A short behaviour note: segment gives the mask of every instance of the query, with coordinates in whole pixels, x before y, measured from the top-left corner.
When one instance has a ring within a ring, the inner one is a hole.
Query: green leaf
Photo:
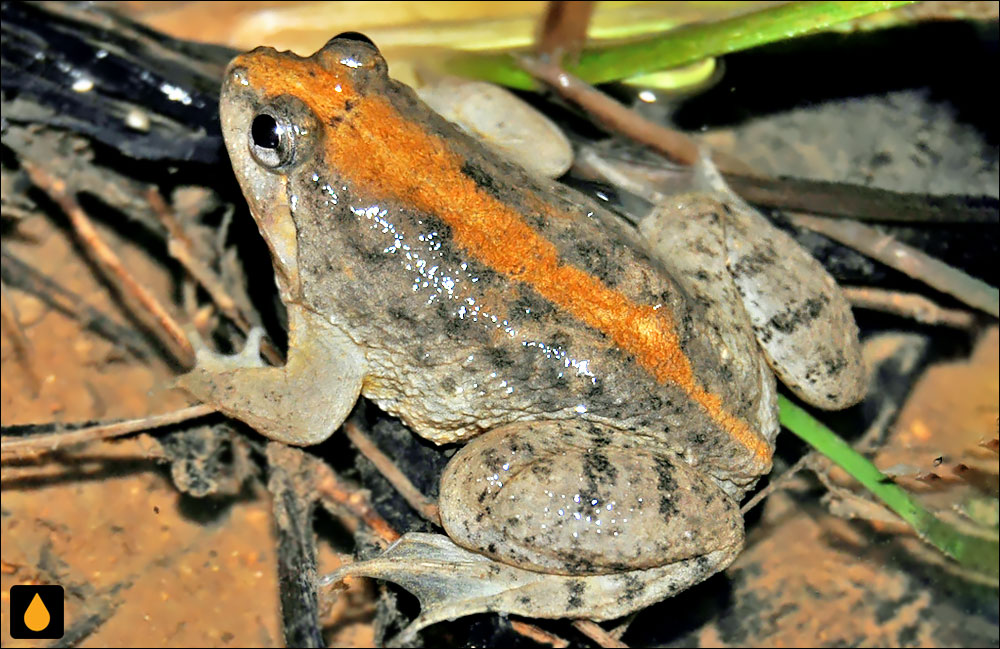
[[[806,411],[783,396],[779,396],[780,418],[783,425],[847,472],[911,526],[921,538],[964,566],[991,577],[1000,577],[1000,543],[997,538],[968,534],[939,519],[920,505],[904,490],[883,474],[867,459],[858,453],[832,431],[814,418]]]
[[[692,63],[709,58],[824,30],[840,23],[911,3],[907,1],[867,2],[793,2],[712,23],[689,24],[651,38],[582,51],[576,64],[565,66],[568,72],[592,84],[622,80]],[[532,77],[520,68],[515,54],[473,54],[465,53],[445,60],[442,65],[448,73],[485,80],[518,89],[535,90],[539,87]]]

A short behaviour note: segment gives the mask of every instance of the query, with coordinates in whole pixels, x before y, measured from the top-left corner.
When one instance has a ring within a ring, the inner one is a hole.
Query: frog
[[[409,629],[485,610],[538,618],[615,619],[678,593],[729,566],[745,543],[740,501],[771,468],[778,423],[776,375],[804,401],[829,410],[847,407],[862,398],[866,385],[856,323],[835,282],[811,256],[747,205],[702,191],[671,197],[634,228],[585,195],[501,158],[426,106],[410,88],[393,80],[379,51],[368,40],[336,37],[309,58],[261,46],[230,63],[221,89],[220,120],[232,166],[271,258],[277,290],[288,316],[288,358],[283,366],[268,366],[260,357],[261,330],[252,330],[241,353],[229,357],[199,347],[196,367],[178,381],[188,393],[278,442],[302,446],[321,443],[342,425],[361,395],[432,443],[458,447],[441,477],[439,503],[442,534],[409,532],[377,558],[352,563],[324,579],[324,585],[363,575],[395,581],[418,596],[423,609]]]

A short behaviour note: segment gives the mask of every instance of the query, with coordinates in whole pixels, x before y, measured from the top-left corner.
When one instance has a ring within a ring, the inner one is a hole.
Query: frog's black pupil
[[[255,117],[252,124],[251,133],[255,145],[267,149],[276,149],[279,144],[278,126],[276,120],[269,115],[262,114]]]
[[[366,43],[374,47],[376,47],[373,41],[365,35],[358,32],[349,31],[340,34],[334,37],[336,39],[341,39],[357,41]]]

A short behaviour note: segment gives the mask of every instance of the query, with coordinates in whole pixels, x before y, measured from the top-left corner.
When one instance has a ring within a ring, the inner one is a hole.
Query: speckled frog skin
[[[259,360],[257,332],[238,357],[221,357],[201,349],[197,368],[180,381],[189,392],[274,439],[300,445],[319,443],[336,431],[361,394],[402,420],[417,434],[438,443],[468,442],[446,467],[439,504],[446,537],[404,536],[404,560],[354,564],[352,572],[394,579],[416,591],[425,604],[424,622],[488,609],[541,617],[615,618],[682,590],[730,564],[743,544],[743,523],[737,501],[770,467],[777,422],[774,370],[803,398],[822,407],[841,408],[861,398],[863,374],[853,318],[831,279],[787,237],[742,211],[697,194],[678,197],[641,225],[646,241],[586,197],[499,160],[421,103],[410,89],[388,78],[383,58],[368,43],[336,38],[309,59],[261,47],[232,61],[223,85],[221,122],[234,169],[272,256],[279,291],[290,318],[287,366],[267,367]],[[427,579],[451,580],[447,597],[420,591]],[[456,576],[466,564],[475,567],[467,585]],[[437,560],[441,568],[430,577],[421,572]]]

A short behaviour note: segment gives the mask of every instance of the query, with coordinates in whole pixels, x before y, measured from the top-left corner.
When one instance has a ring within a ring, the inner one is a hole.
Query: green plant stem
[[[980,573],[995,576],[1000,575],[1000,545],[997,540],[967,534],[940,520],[912,499],[908,493],[883,474],[868,460],[857,452],[832,431],[814,418],[806,411],[783,396],[779,396],[780,418],[783,425],[847,472],[882,501],[894,512],[914,528],[920,537],[960,563]]]
[[[648,39],[582,51],[576,64],[565,66],[566,71],[592,84],[621,80],[693,63],[697,61],[823,30],[840,23],[911,3],[911,0],[897,1],[837,2],[793,2],[716,22],[689,24]],[[462,54],[444,62],[443,66],[450,73],[489,81],[521,90],[538,90],[538,83],[520,67],[514,53],[497,54]]]

